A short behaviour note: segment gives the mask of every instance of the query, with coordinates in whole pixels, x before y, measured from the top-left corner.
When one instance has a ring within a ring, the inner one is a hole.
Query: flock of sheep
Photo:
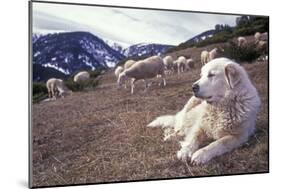
[[[265,48],[267,45],[268,37],[268,33],[266,32],[264,33],[256,32],[254,36],[255,40],[255,44],[256,44],[258,48]],[[237,38],[238,44],[238,46],[245,46],[248,42],[246,38],[244,37],[239,37]]]
[[[143,80],[145,84],[145,90],[147,90],[149,84],[148,79],[157,77],[161,77],[162,81],[158,84],[161,85],[166,86],[166,80],[165,75],[167,75],[175,73],[179,74],[183,72],[188,71],[194,68],[195,61],[191,58],[187,59],[185,56],[180,56],[176,59],[169,55],[162,58],[159,56],[153,56],[140,61],[128,60],[126,61],[123,67],[119,65],[115,70],[115,75],[117,78],[117,83],[119,87],[123,85],[127,89],[127,84],[130,80],[131,88],[131,92],[133,95],[135,86],[135,82],[139,80]],[[58,97],[62,97],[73,92],[67,88],[64,83],[61,79],[52,78],[47,81],[46,85],[48,92],[49,99],[55,99]],[[210,51],[205,50],[201,52],[201,62],[202,66],[214,59],[220,56],[224,49],[220,47],[216,47]],[[257,48],[267,48],[268,32],[261,33],[257,32],[254,36]],[[90,75],[87,71],[82,71],[74,76],[74,82],[80,83],[90,79]],[[247,45],[248,41],[245,37],[237,37],[237,44],[241,47]]]

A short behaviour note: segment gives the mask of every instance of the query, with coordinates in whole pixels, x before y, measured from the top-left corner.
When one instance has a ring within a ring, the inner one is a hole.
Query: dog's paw
[[[191,158],[194,151],[194,149],[190,146],[184,146],[186,147],[182,147],[181,150],[180,149],[177,153],[177,158],[182,161],[186,161],[188,159],[186,158]]]
[[[201,149],[197,151],[192,155],[191,159],[191,163],[194,165],[199,165],[207,163],[211,158],[207,152],[207,151]]]

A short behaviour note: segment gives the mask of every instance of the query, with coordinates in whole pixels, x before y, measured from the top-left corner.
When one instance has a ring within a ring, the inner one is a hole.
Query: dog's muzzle
[[[199,92],[199,88],[200,90],[198,83],[197,85],[196,83],[192,85],[192,89],[195,94]]]

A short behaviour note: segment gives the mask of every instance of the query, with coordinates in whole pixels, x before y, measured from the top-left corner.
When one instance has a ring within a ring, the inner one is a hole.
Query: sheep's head
[[[119,87],[123,85],[124,84],[126,79],[127,79],[126,72],[123,72],[119,74],[118,78],[117,83]]]

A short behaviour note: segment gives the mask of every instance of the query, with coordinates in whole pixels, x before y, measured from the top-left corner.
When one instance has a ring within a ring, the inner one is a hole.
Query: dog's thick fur
[[[247,141],[249,136],[254,133],[255,127],[256,117],[260,107],[260,99],[256,90],[249,79],[245,70],[238,64],[226,58],[219,58],[213,60],[204,66],[201,71],[201,78],[193,84],[199,85],[199,90],[194,91],[194,95],[187,103],[182,110],[175,115],[162,116],[149,123],[147,127],[154,127],[161,126],[165,131],[165,140],[174,135],[184,135],[185,139],[181,142],[181,148],[177,154],[178,159],[185,160],[190,157],[192,164],[203,164],[215,157],[230,151]],[[204,147],[201,146],[208,138],[214,141]]]

